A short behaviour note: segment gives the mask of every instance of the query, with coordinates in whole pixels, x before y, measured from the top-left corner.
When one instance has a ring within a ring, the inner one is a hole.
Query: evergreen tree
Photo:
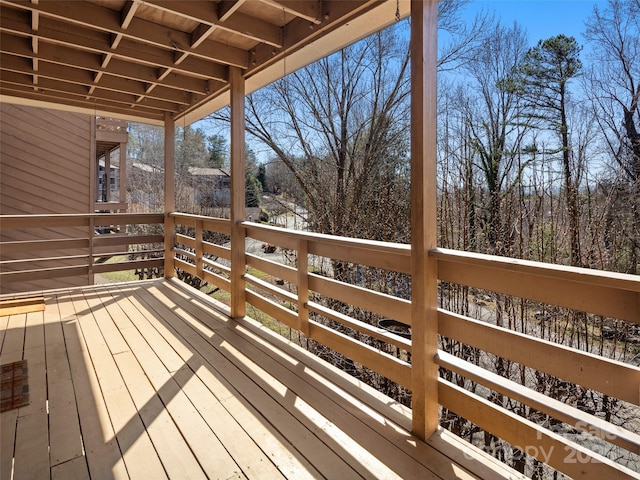
[[[257,179],[260,183],[263,190],[263,191],[267,189],[266,184],[266,169],[265,165],[261,163],[262,164],[259,164],[256,176]]]
[[[247,171],[245,175],[245,201],[246,207],[260,207],[260,199],[262,195],[262,188],[260,183],[257,178],[248,171]]]
[[[247,207],[259,207],[263,190],[261,182],[256,177],[258,170],[257,157],[254,151],[247,145],[245,145],[245,203]]]
[[[223,136],[215,134],[207,137],[207,147],[208,151],[207,166],[211,168],[222,168],[228,165],[228,146],[226,140]]]
[[[175,156],[176,162],[176,169],[181,170],[190,167],[204,167],[208,156],[204,132],[200,129],[193,129],[189,125],[177,131],[176,146],[176,152]]]
[[[581,254],[579,232],[578,186],[580,181],[579,166],[571,159],[570,131],[567,113],[569,101],[568,82],[582,73],[582,63],[579,57],[582,48],[574,38],[561,34],[546,40],[540,40],[537,45],[528,51],[520,69],[522,84],[521,93],[524,99],[528,118],[540,122],[559,135],[562,158],[562,167],[566,197],[566,204],[569,220],[570,261],[573,266],[581,266]]]

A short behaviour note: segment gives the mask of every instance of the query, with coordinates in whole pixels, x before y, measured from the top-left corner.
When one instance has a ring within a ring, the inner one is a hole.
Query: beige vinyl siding
[[[91,213],[90,185],[91,148],[95,135],[91,127],[91,116],[3,103],[0,107],[0,214]],[[57,238],[86,238],[90,233],[84,228],[50,228],[19,231],[0,229],[1,241],[30,240]],[[2,293],[86,285],[89,277],[83,275],[64,278],[0,285]],[[84,263],[84,260],[58,260],[38,263],[29,267],[5,266],[6,271],[27,268],[48,268]],[[53,250],[42,252],[42,256],[49,257],[87,254],[88,250]],[[3,261],[28,258],[34,254],[19,254],[5,255],[0,252]]]

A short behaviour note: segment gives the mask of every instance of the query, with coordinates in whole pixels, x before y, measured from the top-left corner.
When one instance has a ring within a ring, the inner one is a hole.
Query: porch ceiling
[[[0,101],[32,104],[160,124],[166,113],[190,123],[225,105],[228,101],[229,69],[236,66],[243,71],[249,93],[279,78],[283,74],[326,55],[395,21],[396,0],[215,0],[208,1],[110,0],[71,1],[52,0],[0,0]],[[401,0],[401,16],[408,14],[408,0]]]

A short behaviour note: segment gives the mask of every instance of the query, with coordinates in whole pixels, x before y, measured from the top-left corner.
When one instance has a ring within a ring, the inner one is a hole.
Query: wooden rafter
[[[302,2],[294,0],[262,0],[265,4],[269,4],[282,9],[287,13],[291,14],[297,17],[302,18],[315,24],[321,24],[321,1],[311,2]]]
[[[283,57],[334,31],[352,19],[390,0],[196,0],[132,0],[122,1],[100,0],[0,0],[0,96],[10,99],[21,98],[69,108],[96,111],[126,118],[146,118],[156,123],[162,123],[167,113],[176,119],[202,111],[202,107],[229,90],[229,68],[239,68],[245,79],[282,61]]]

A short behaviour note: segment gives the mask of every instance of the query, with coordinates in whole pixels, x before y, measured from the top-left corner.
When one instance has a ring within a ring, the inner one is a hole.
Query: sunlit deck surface
[[[510,475],[509,471],[446,432],[439,432],[425,444],[409,434],[410,416],[406,409],[248,318],[238,322],[227,317],[224,307],[175,280],[156,280],[126,284],[90,287],[44,293],[46,309],[39,312],[0,317],[1,364],[27,359],[31,404],[1,413],[1,478],[172,478],[332,478],[494,478]]]

